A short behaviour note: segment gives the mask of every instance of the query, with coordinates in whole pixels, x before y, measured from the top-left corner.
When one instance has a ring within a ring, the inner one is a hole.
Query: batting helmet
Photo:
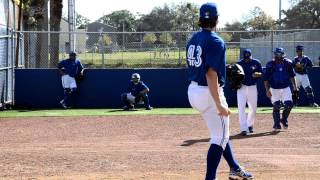
[[[275,50],[273,52],[275,56],[276,57],[281,58],[285,56],[284,49],[280,47],[279,47],[275,48]]]
[[[140,74],[136,73],[133,73],[131,76],[131,80],[137,80],[135,79],[140,80]]]

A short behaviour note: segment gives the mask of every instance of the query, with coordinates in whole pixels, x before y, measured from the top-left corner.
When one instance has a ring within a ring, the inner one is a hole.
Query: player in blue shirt
[[[146,84],[142,81],[140,79],[140,75],[137,73],[133,73],[131,77],[131,80],[129,84],[125,93],[121,94],[121,99],[122,101],[125,105],[123,109],[124,110],[132,110],[134,109],[134,105],[144,103],[146,110],[150,110],[154,109],[150,106],[149,101],[148,95],[149,89]]]
[[[277,131],[281,129],[280,123],[282,123],[284,129],[288,128],[288,118],[291,110],[293,106],[292,91],[291,93],[290,85],[292,85],[292,90],[297,91],[296,83],[295,78],[295,74],[293,69],[292,62],[290,59],[285,58],[284,48],[276,48],[274,51],[274,59],[270,61],[266,65],[266,70],[264,76],[264,83],[266,91],[266,95],[270,98],[273,105],[273,115],[274,123],[273,128]],[[281,103],[285,106],[282,114],[282,118],[280,117],[280,113]]]
[[[307,95],[309,103],[309,106],[314,107],[319,107],[319,105],[315,103],[314,97],[313,90],[310,83],[308,76],[308,74],[310,70],[313,66],[311,59],[303,54],[304,46],[300,45],[299,45],[297,46],[296,47],[296,51],[297,55],[294,59],[293,64],[293,66],[295,70],[296,76],[297,86],[298,90],[301,86],[304,89]]]
[[[243,52],[243,59],[240,60],[236,63],[238,64],[243,68],[245,76],[240,89],[237,90],[237,98],[239,117],[239,121],[240,125],[241,135],[247,135],[247,132],[253,133],[253,128],[254,122],[256,118],[257,102],[258,98],[257,85],[257,81],[262,75],[262,67],[260,61],[252,58],[252,54],[250,49],[245,49]],[[248,116],[247,116],[245,111],[246,107],[246,104],[248,104],[249,110]]]
[[[223,88],[226,76],[226,48],[224,42],[214,31],[218,21],[218,15],[217,8],[215,3],[206,3],[201,6],[200,11],[199,26],[202,28],[199,32],[195,33],[189,41],[186,48],[187,52],[188,78],[190,82],[188,89],[188,98],[190,103],[193,108],[199,111],[205,121],[210,132],[210,147],[207,156],[207,163],[206,180],[211,180],[216,179],[216,173],[222,154],[230,167],[229,179],[233,179],[243,178],[252,179],[252,175],[244,171],[236,160],[231,147],[229,139],[229,119],[230,111],[224,95]]]
[[[58,65],[58,68],[61,74],[62,86],[64,89],[64,97],[60,102],[60,103],[64,109],[69,108],[73,105],[73,101],[77,88],[77,86],[76,77],[81,76],[83,76],[84,67],[83,66],[80,61],[81,60],[76,59],[76,53],[74,52],[70,52],[69,54],[69,58],[65,60],[60,61]]]

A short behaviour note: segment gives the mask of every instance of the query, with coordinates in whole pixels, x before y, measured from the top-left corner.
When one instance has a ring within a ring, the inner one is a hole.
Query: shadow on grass
[[[266,136],[276,135],[281,132],[279,131],[270,131],[266,132],[258,133],[251,134],[244,136],[240,134],[235,135],[231,136],[230,135],[230,140],[242,139],[249,138],[261,137]],[[190,140],[186,140],[179,146],[190,146],[197,143],[208,142],[210,141],[210,138],[205,138],[201,139],[196,139]]]

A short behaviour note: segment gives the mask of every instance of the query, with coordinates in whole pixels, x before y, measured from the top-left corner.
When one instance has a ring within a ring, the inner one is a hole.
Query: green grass
[[[186,54],[185,50],[179,51],[177,48],[175,49],[168,50],[166,55],[161,49],[153,49],[145,51],[118,51],[110,53],[104,53],[104,63],[106,67],[186,67]],[[101,67],[102,63],[102,54],[98,53],[91,53],[79,53],[78,56],[82,63],[86,65],[87,69],[89,67],[97,68]],[[229,63],[234,62],[239,59],[239,55],[240,49],[238,48],[228,48],[227,51],[227,62]],[[60,54],[60,59],[64,59],[67,58],[65,54]]]
[[[41,110],[43,109],[23,110],[9,110],[0,112],[0,118],[13,117],[41,117],[64,116],[107,116],[130,115],[194,115],[199,113],[190,108],[156,108],[151,111],[147,111],[143,109],[138,109],[135,111],[123,111],[120,109],[71,109],[65,110],[59,109]],[[305,107],[293,108],[292,113],[319,113],[320,116],[320,109]],[[260,114],[272,114],[272,107],[259,107],[257,113]],[[231,108],[232,113],[235,114],[237,113],[237,108]]]

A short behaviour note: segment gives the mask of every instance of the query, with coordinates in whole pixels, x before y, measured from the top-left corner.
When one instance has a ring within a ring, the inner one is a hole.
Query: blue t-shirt
[[[282,89],[290,86],[291,81],[290,80],[291,78],[295,76],[291,60],[285,58],[281,63],[275,63],[277,62],[273,60],[268,62],[266,65],[266,70],[264,74],[264,81],[268,81],[272,89]]]
[[[134,96],[135,96],[140,93],[143,89],[144,90],[149,88],[144,83],[143,81],[140,81],[136,84],[134,84],[131,80],[127,88],[127,92],[129,92]]]
[[[82,71],[83,67],[83,66],[79,60],[75,60],[65,59],[67,60],[63,60],[59,62],[58,67],[59,69],[64,68],[65,70],[65,74],[67,74],[72,77],[75,77]]]
[[[207,86],[206,73],[210,67],[217,72],[219,85],[224,86],[226,74],[226,55],[225,57],[226,49],[225,44],[223,40],[215,33],[208,30],[202,29],[202,30],[194,34],[188,43],[186,48],[187,52],[186,53],[188,69],[188,79],[191,81],[196,81],[199,85],[203,86]]]
[[[242,84],[246,85],[247,86],[255,85],[258,79],[259,78],[253,78],[253,73],[258,72],[262,73],[262,67],[260,61],[256,59],[251,59],[251,60],[247,62],[243,59],[240,60],[236,63],[240,65],[241,65],[244,71],[245,75],[245,76],[244,80]]]
[[[309,57],[308,56],[304,56],[300,57],[296,56],[294,59],[293,63],[293,67],[295,67],[296,64],[299,63],[305,68],[302,69],[305,69],[301,72],[297,72],[295,73],[302,74],[307,74],[310,69],[312,68],[313,64]]]

